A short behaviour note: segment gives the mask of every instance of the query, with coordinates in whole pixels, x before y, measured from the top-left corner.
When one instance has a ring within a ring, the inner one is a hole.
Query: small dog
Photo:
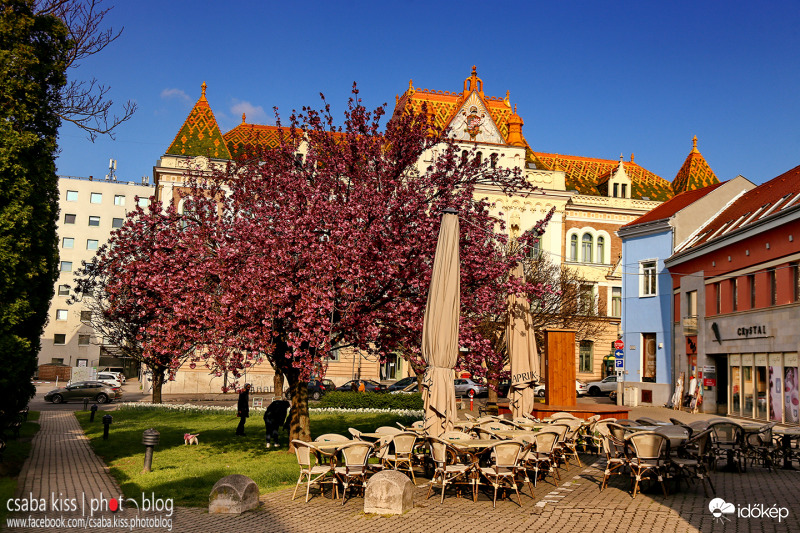
[[[185,433],[184,436],[184,445],[199,445],[198,438],[199,434],[195,434]]]

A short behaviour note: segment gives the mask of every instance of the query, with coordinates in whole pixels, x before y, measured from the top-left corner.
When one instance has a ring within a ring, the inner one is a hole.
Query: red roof
[[[762,218],[776,213],[785,208],[800,206],[800,165],[787,172],[747,192],[710,222],[698,239],[691,243],[687,248],[695,247],[709,241],[723,236],[730,232],[750,225]]]
[[[683,192],[654,208],[640,217],[629,223],[620,227],[625,228],[644,223],[652,222],[669,218],[686,207],[703,197],[724,183],[717,183],[700,189]]]

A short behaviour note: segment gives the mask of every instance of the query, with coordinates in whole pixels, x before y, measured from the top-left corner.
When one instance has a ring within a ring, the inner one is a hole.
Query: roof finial
[[[204,99],[206,95],[206,90],[207,86],[205,80],[201,85],[202,94],[201,95]]]
[[[475,77],[477,76],[476,69],[476,65],[473,65],[472,68],[472,76]]]
[[[246,121],[246,115],[243,111],[242,116],[242,123],[243,125]]]
[[[409,89],[413,89],[413,79],[410,79],[409,82]]]
[[[631,153],[630,159],[630,163],[631,161],[633,164],[634,160],[634,153]]]
[[[620,156],[619,161],[620,159],[620,163],[623,163],[624,159],[624,156],[621,152]]]
[[[698,152],[697,145],[697,138],[696,134],[693,138],[693,145],[692,152],[694,153]]]

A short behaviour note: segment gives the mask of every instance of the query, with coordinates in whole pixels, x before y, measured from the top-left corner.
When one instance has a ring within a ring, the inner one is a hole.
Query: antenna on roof
[[[116,181],[117,178],[115,173],[117,164],[117,161],[114,159],[110,159],[109,162],[109,173],[107,177],[106,175],[106,179],[110,179],[114,181]]]

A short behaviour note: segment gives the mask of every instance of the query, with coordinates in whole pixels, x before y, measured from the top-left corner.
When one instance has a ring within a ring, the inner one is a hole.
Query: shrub
[[[318,406],[320,408],[376,409],[392,409],[419,410],[423,409],[423,401],[420,393],[407,394],[388,394],[376,393],[346,392],[334,391],[324,395],[321,399]]]

